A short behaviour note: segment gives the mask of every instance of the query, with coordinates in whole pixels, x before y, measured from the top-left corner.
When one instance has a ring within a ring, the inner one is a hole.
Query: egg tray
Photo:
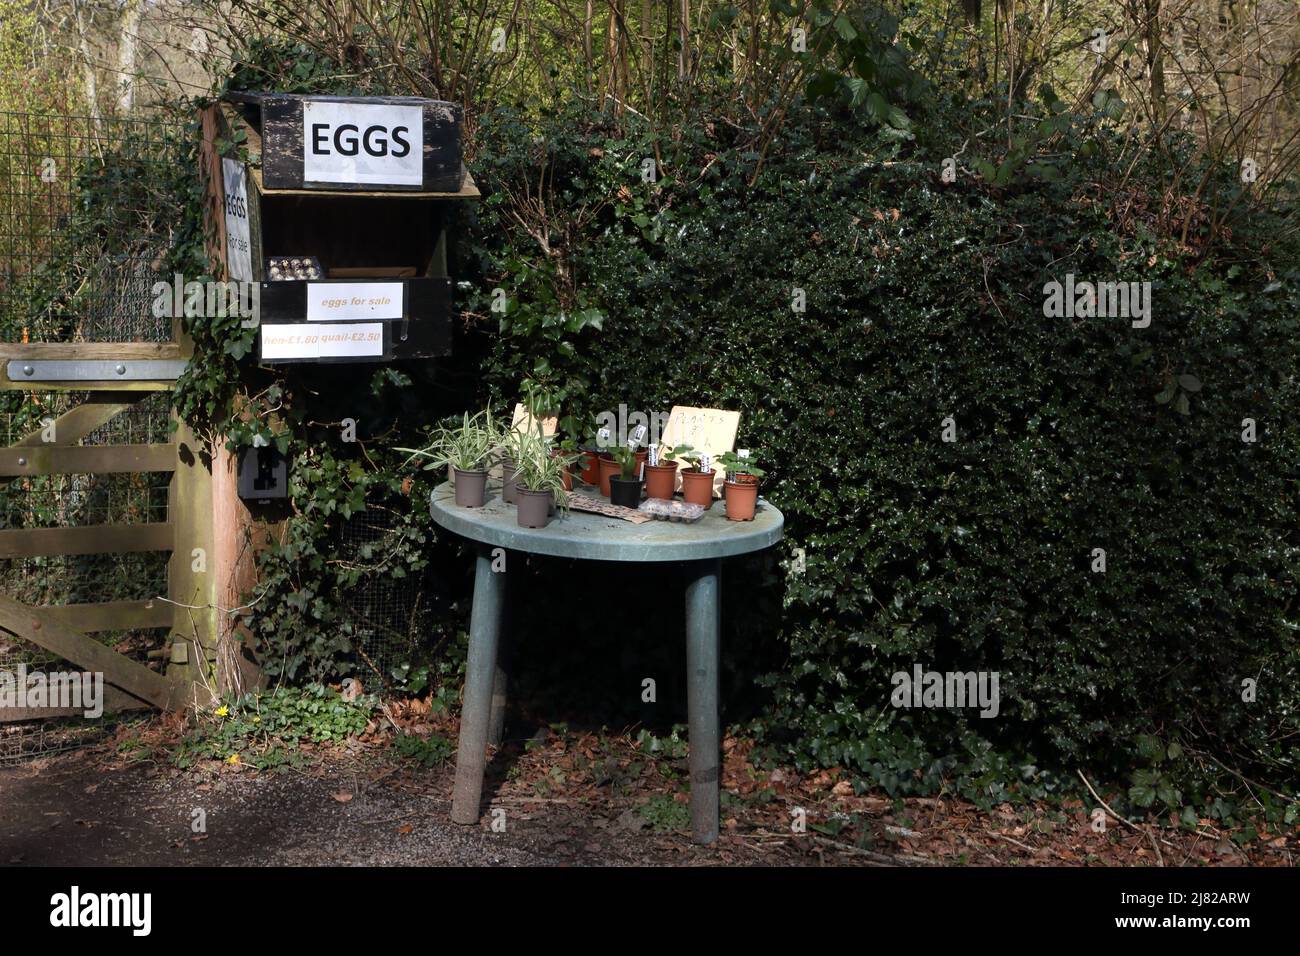
[[[638,510],[658,520],[664,520],[685,523],[692,523],[702,518],[706,510],[703,506],[675,499],[671,500],[648,498],[640,504]]]
[[[318,259],[313,256],[272,256],[266,260],[266,275],[269,281],[289,281],[318,280],[324,278],[324,271]]]

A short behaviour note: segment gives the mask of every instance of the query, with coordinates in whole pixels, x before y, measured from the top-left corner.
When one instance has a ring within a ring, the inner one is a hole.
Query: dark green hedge
[[[1297,553],[1297,246],[1270,248],[1273,226],[1262,214],[1238,224],[1232,242],[1198,263],[1195,228],[1185,248],[1158,218],[1158,170],[1138,169],[1126,206],[1090,183],[1116,145],[1100,135],[1059,181],[1030,178],[1006,188],[939,183],[937,155],[875,143],[827,119],[792,121],[752,187],[757,158],[697,130],[660,141],[665,177],[643,184],[639,164],[654,152],[647,133],[614,138],[584,119],[553,117],[538,131],[501,112],[481,126],[474,171],[488,194],[474,215],[458,269],[477,286],[470,308],[495,324],[488,294],[499,284],[513,301],[485,367],[492,386],[511,397],[528,373],[571,386],[570,411],[696,404],[743,410],[740,444],[759,450],[769,474],[764,493],[787,514],[786,557],[803,548],[806,570],[784,564],[774,586],[783,602],[751,635],[788,655],[765,679],[772,697],[757,726],[770,746],[804,766],[845,764],[892,792],[932,790],[954,775],[963,791],[999,799],[1018,777],[1052,790],[1062,772],[1130,773],[1137,806],[1206,800],[1198,782],[1213,760],[1293,785],[1297,694],[1294,630]],[[946,710],[897,711],[888,706],[891,674],[919,663],[932,670],[999,670],[1003,707],[997,720]],[[1152,281],[1152,326],[1136,330],[1123,318],[1045,319],[1042,286],[1071,273],[1081,279]],[[565,333],[563,274],[509,215],[509,193],[536,181],[544,155],[557,243],[588,307],[604,313],[603,329]],[[1242,702],[1242,679],[1258,680],[1258,700]],[[1092,549],[1105,548],[1107,572],[1091,572]],[[1242,419],[1257,421],[1258,442],[1242,442]],[[793,288],[806,290],[807,312],[791,311]],[[955,418],[958,441],[940,440],[945,417]]]

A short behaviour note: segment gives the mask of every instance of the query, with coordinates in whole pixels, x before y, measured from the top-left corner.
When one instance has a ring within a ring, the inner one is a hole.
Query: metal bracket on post
[[[7,366],[7,375],[11,382],[32,381],[36,382],[69,381],[105,382],[114,381],[168,381],[178,379],[187,365],[187,360],[152,359],[112,360],[31,360],[11,360]]]

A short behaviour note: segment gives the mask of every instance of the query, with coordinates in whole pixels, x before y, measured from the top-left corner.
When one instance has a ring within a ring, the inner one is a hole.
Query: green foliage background
[[[177,398],[189,420],[236,447],[261,434],[295,455],[286,535],[259,557],[259,584],[246,617],[267,670],[288,680],[321,680],[356,671],[342,598],[363,573],[334,559],[341,528],[360,509],[385,506],[400,515],[401,543],[387,570],[421,579],[436,610],[426,659],[396,676],[455,686],[470,588],[464,553],[432,529],[424,506],[430,482],[395,453],[439,420],[491,399],[508,408],[529,377],[555,391],[579,422],[602,410],[696,404],[742,409],[741,445],[756,449],[768,473],[763,493],[787,515],[787,539],[776,554],[728,564],[724,621],[728,720],[746,720],[771,756],[808,768],[838,764],[893,795],[952,789],[985,803],[1072,788],[1076,769],[1126,783],[1131,806],[1235,818],[1247,809],[1295,821],[1297,488],[1297,310],[1300,305],[1294,186],[1251,204],[1232,164],[1203,158],[1176,133],[1148,151],[1111,90],[1070,108],[1048,87],[1028,102],[963,97],[930,86],[885,19],[816,20],[826,59],[797,97],[738,111],[724,84],[701,83],[688,104],[665,95],[653,120],[558,97],[541,106],[477,103],[468,158],[485,197],[460,211],[452,262],[462,304],[452,359],[373,371],[253,368],[248,332],[199,319],[188,328],[206,361],[193,363]],[[610,716],[629,699],[628,675],[679,673],[680,628],[671,613],[628,614],[627,605],[671,607],[672,571],[592,570],[537,562],[517,573],[529,615],[523,672]],[[390,92],[365,71],[366,37],[340,62],[302,43],[252,35],[228,86],[306,92]],[[918,662],[928,670],[999,671],[1003,704],[997,721],[965,711],[890,708],[891,675]],[[1045,319],[1044,283],[1076,279],[1152,282],[1151,328],[1117,318]],[[197,217],[181,230],[177,256],[200,254]],[[940,181],[943,157],[960,157],[958,182]],[[359,443],[340,441],[342,418],[357,418]],[[1106,549],[1106,573],[1091,571],[1093,548]],[[509,300],[504,315],[490,308],[496,288]],[[1241,699],[1244,679],[1258,682],[1255,701]],[[797,288],[806,294],[806,312],[790,308]],[[622,652],[622,672],[598,663]],[[951,415],[958,441],[940,440]],[[935,49],[909,33],[908,50]],[[1241,441],[1249,417],[1259,440]]]
[[[1064,121],[1070,159],[1055,177],[1019,176],[1003,189],[970,179],[944,186],[927,152],[824,113],[789,126],[753,187],[754,158],[698,130],[671,145],[676,159],[660,182],[642,185],[628,173],[653,145],[635,136],[607,137],[581,117],[558,117],[545,127],[545,155],[559,206],[608,202],[574,241],[569,265],[605,315],[602,330],[580,336],[566,359],[547,341],[546,322],[506,321],[485,368],[502,393],[548,355],[554,377],[587,383],[574,397],[581,410],[694,404],[743,409],[740,445],[757,449],[770,470],[764,494],[787,515],[782,609],[756,626],[787,655],[764,679],[772,698],[755,724],[775,752],[805,767],[846,765],[893,794],[932,791],[946,784],[987,801],[1060,786],[1058,774],[1086,767],[1129,777],[1136,806],[1214,802],[1202,786],[1217,760],[1293,787],[1297,692],[1294,603],[1297,554],[1296,468],[1300,431],[1286,411],[1297,402],[1297,249],[1271,244],[1282,222],[1264,213],[1234,221],[1234,242],[1200,261],[1142,216],[1118,219],[1105,193],[1122,140],[1101,112]],[[519,119],[505,113],[482,125],[483,179],[500,190],[484,202],[476,234],[485,287],[529,255],[529,240],[508,227],[503,194],[536,177],[539,149],[519,136]],[[947,710],[900,711],[889,707],[890,675],[920,662],[929,670],[998,670],[1003,704],[997,721]],[[1042,286],[1071,272],[1078,278],[1152,281],[1152,326],[1135,330],[1125,318],[1045,319]],[[1137,180],[1141,205],[1155,197],[1158,169]],[[930,130],[960,129],[961,117],[928,116]],[[1092,550],[1106,550],[1107,573],[1091,572]],[[955,418],[958,441],[941,441],[942,420]],[[1242,702],[1244,678],[1258,681],[1258,700]],[[1258,442],[1242,442],[1244,418],[1255,419]],[[793,289],[806,290],[807,312],[791,310]],[[802,574],[787,559],[797,547],[806,553]],[[744,636],[726,624],[729,647]]]

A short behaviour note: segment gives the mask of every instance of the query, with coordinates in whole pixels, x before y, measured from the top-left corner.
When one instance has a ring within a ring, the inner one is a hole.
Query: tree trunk
[[[1149,72],[1149,85],[1153,118],[1157,126],[1162,124],[1167,114],[1166,94],[1164,82],[1163,49],[1162,44],[1160,10],[1161,0],[1146,0],[1147,21],[1146,25],[1147,55],[1147,68]]]
[[[120,85],[117,100],[117,109],[120,114],[125,115],[130,113],[133,107],[136,81],[135,73],[138,42],[138,34],[143,7],[143,0],[126,0],[123,10],[118,43],[117,81]]]

